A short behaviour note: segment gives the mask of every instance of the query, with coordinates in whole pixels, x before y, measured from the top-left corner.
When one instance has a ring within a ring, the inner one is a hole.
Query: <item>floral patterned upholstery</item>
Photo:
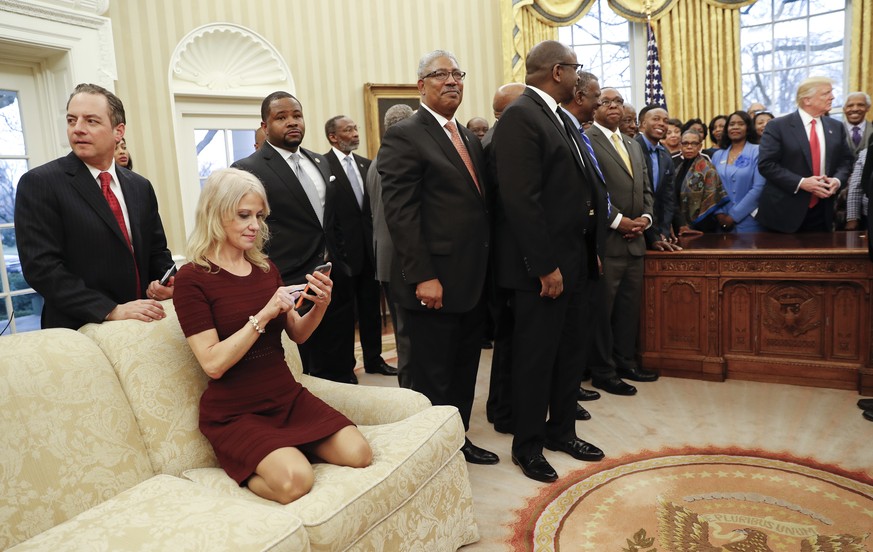
[[[423,395],[404,389],[345,385],[303,375],[296,346],[286,339],[286,357],[295,376],[314,393],[356,422],[374,449],[374,464],[361,470],[317,463],[315,484],[311,493],[286,506],[259,498],[245,488],[238,487],[218,466],[210,445],[198,430],[198,404],[207,379],[183,337],[171,301],[163,302],[168,317],[155,323],[124,321],[84,326],[80,331],[48,330],[0,338],[4,353],[0,359],[0,550],[13,546],[45,550],[79,548],[121,550],[147,545],[148,549],[273,550],[392,550],[400,549],[451,550],[478,540],[466,463],[459,450],[465,436],[460,417],[454,407],[433,407]],[[184,473],[191,481],[177,479]]]
[[[175,551],[252,550],[299,552],[309,550],[308,537],[299,520],[282,510],[252,504],[246,501],[229,499],[198,485],[175,477],[160,475],[145,482],[12,549],[16,552],[66,550],[103,550],[112,551],[132,549],[132,543],[148,543],[148,547],[139,549]]]
[[[355,469],[325,464],[315,464],[316,481],[310,493],[283,508],[301,518],[308,533],[313,551],[341,548],[366,538],[367,533],[382,525],[409,524],[414,520],[415,532],[402,537],[407,544],[417,541],[416,535],[421,535],[421,542],[426,543],[437,535],[444,535],[445,545],[434,549],[452,550],[478,539],[478,529],[473,521],[471,493],[466,467],[459,449],[464,440],[464,429],[456,409],[450,406],[430,407],[402,421],[376,426],[359,426],[374,451],[374,463],[366,469]],[[220,469],[197,469],[186,471],[184,475],[197,482],[228,494],[267,505],[281,506],[258,497],[245,488],[241,488]],[[404,510],[405,505],[420,502],[422,508],[440,510],[440,517],[431,517],[414,508],[408,508],[407,519],[388,520]],[[439,477],[444,471],[454,475],[448,482]],[[441,505],[432,505],[433,498],[448,501]],[[439,483],[431,485],[433,479],[439,479]]]
[[[209,443],[198,429],[198,408],[200,396],[207,385],[208,377],[199,366],[180,329],[172,304],[169,300],[164,305],[167,316],[163,321],[148,323],[130,320],[84,326],[79,331],[92,339],[102,349],[115,371],[140,427],[154,472],[179,476],[184,470],[194,467],[217,467],[218,463]]]
[[[110,364],[100,350],[91,340],[71,330],[53,329],[0,338],[3,353],[0,357],[0,549],[6,549],[77,515],[150,478],[153,474],[137,424]]]

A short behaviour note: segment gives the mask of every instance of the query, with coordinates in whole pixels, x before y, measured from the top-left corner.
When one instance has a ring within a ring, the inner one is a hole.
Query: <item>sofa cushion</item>
[[[331,406],[359,425],[377,425],[396,422],[409,417],[430,407],[432,403],[422,394],[405,388],[369,386],[340,383],[305,374],[298,377],[298,381],[310,391]],[[289,339],[288,343],[294,345]]]
[[[148,323],[130,320],[86,325],[79,330],[97,343],[113,366],[130,403],[148,450],[148,455],[155,472],[179,476],[186,469],[194,467],[212,467],[218,464],[211,446],[198,428],[199,400],[208,382],[208,377],[199,365],[183,335],[171,301],[163,301],[163,306],[167,316],[162,320]]]
[[[88,338],[71,330],[53,329],[0,337],[3,353],[0,357],[0,549],[4,549],[40,533],[144,481],[153,475],[145,447],[126,397],[112,368],[100,349]]]
[[[464,430],[459,414],[454,407],[436,405],[399,422],[376,426],[359,426],[374,451],[374,461],[370,467],[359,469],[323,464],[315,464],[315,483],[310,493],[286,506],[258,497],[245,488],[241,488],[220,469],[197,469],[185,471],[184,475],[194,481],[228,494],[286,510],[304,521],[313,551],[343,549],[399,509],[434,477],[456,455],[464,440]],[[465,471],[464,484],[469,485]]]
[[[50,530],[14,548],[16,552],[31,550],[169,550],[176,552],[191,551],[286,551],[293,552],[309,550],[307,535],[299,519],[284,511],[218,495],[213,491],[173,476],[161,475],[152,478]]]

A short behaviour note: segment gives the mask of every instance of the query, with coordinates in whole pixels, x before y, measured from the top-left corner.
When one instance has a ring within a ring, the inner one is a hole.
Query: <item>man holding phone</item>
[[[68,101],[66,120],[71,153],[25,173],[20,180],[16,197],[15,226],[24,276],[30,286],[44,297],[42,328],[63,327],[76,329],[87,323],[126,319],[149,321],[165,318],[164,310],[158,301],[173,297],[172,276],[163,282],[159,280],[173,264],[164,233],[153,188],[148,180],[114,163],[115,146],[124,136],[125,116],[122,101],[108,90],[94,84],[79,84]]]

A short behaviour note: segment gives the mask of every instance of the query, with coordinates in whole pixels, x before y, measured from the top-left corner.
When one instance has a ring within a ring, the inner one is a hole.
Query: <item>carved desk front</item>
[[[681,240],[683,252],[650,252],[646,255],[641,340],[642,365],[666,375],[720,381],[730,378],[858,390],[866,394],[873,394],[873,359],[871,289],[873,266],[868,257],[866,239],[862,232],[840,232],[825,234],[710,234]]]

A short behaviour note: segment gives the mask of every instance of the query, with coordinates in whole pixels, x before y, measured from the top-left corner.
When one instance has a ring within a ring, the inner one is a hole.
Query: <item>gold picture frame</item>
[[[381,144],[381,138],[384,133],[384,114],[391,106],[402,103],[410,106],[414,110],[418,110],[420,103],[420,95],[416,84],[383,84],[365,83],[364,88],[365,118],[368,156],[371,160],[375,157]]]

